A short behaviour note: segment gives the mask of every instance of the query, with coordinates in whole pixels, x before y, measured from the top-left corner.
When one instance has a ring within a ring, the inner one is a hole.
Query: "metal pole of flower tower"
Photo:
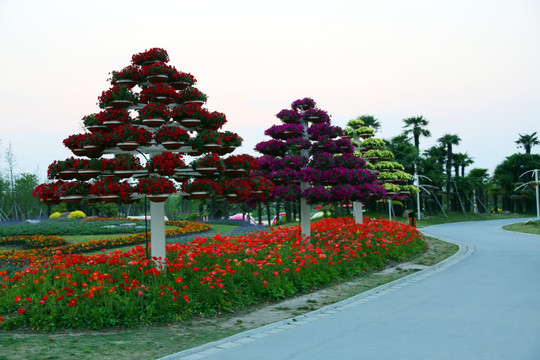
[[[157,265],[160,261],[164,261],[166,257],[165,246],[165,223],[164,219],[165,215],[164,206],[164,202],[158,202],[150,201],[151,219],[151,255]]]
[[[420,220],[421,218],[421,210],[420,195],[420,191],[418,191],[416,195],[417,211],[417,219]],[[416,162],[414,165],[414,176],[413,181],[415,187],[420,188],[418,172],[417,171]]]
[[[363,222],[363,207],[362,202],[354,201],[353,204],[353,212],[355,220],[355,223],[360,224],[364,223]]]
[[[301,225],[302,237],[305,238],[310,237],[310,207],[306,199],[302,197],[300,203],[301,211],[300,209]],[[301,190],[303,191],[309,187],[309,183],[305,182],[301,182]]]
[[[305,198],[301,196],[300,203],[300,225],[303,238],[309,238],[311,234],[310,229],[310,207]],[[301,122],[303,126],[303,135],[304,139],[309,140],[309,137],[307,132],[308,124],[307,119],[302,119]],[[306,149],[301,150],[301,155],[309,159],[311,153]],[[301,190],[302,192],[309,187],[309,183],[302,181],[301,184]]]

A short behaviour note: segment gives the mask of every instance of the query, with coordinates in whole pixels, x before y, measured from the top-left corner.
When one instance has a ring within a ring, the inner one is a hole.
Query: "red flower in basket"
[[[207,169],[216,169],[215,171],[221,173],[225,171],[225,167],[223,161],[219,155],[215,153],[210,153],[199,159],[194,160],[191,165],[194,170]],[[213,171],[207,173],[212,174],[215,172]]]
[[[134,142],[142,146],[147,146],[151,144],[153,138],[153,134],[149,131],[137,126],[129,125],[124,125],[126,126],[121,126],[115,129],[115,131],[112,135],[113,140],[117,143]]]
[[[221,187],[218,183],[209,179],[195,179],[190,182],[185,182],[182,186],[183,191],[190,194],[197,193],[205,193],[209,196],[216,197],[222,197],[223,195]]]
[[[186,166],[183,160],[181,155],[177,153],[167,152],[163,152],[162,154],[156,155],[148,162],[147,166],[150,171],[158,173],[165,176],[170,176],[176,174],[176,168],[183,168]]]
[[[172,112],[172,116],[175,121],[181,121],[184,119],[198,119],[202,121],[210,121],[212,115],[208,110],[197,105],[191,104],[185,104],[178,107]]]
[[[184,89],[189,86],[192,86],[197,82],[194,76],[188,73],[185,73],[177,70],[174,66],[170,66],[169,69],[168,76],[171,84],[175,89],[180,90]]]
[[[221,182],[221,187],[223,195],[226,198],[230,201],[244,201],[250,198],[252,188],[250,182],[244,179],[228,179]]]
[[[243,169],[249,172],[250,171],[258,170],[259,164],[253,156],[245,154],[239,155],[232,155],[223,160],[227,169]]]
[[[188,87],[180,92],[180,102],[183,103],[189,103],[202,104],[207,101],[208,96],[196,88],[192,87]]]
[[[109,125],[117,126],[132,123],[132,119],[127,111],[123,109],[106,109],[97,114],[96,115],[97,124],[111,126]]]
[[[149,195],[171,194],[177,192],[176,188],[174,184],[171,180],[165,178],[159,177],[150,177],[146,178],[140,179],[138,183],[136,188],[138,193]]]
[[[134,85],[142,80],[141,72],[138,66],[130,65],[119,71],[113,71],[112,74],[111,83],[114,85],[125,85],[129,87],[133,87]]]
[[[171,86],[163,83],[158,83],[151,86],[144,88],[141,92],[139,98],[139,103],[147,103],[151,102],[168,104],[169,103],[178,101],[179,96],[175,89]]]
[[[99,106],[100,108],[104,109],[110,106],[116,107],[117,106],[123,108],[137,103],[137,95],[133,93],[129,87],[124,85],[115,85],[108,90],[102,92],[101,96],[98,98]]]
[[[168,54],[166,50],[161,48],[153,48],[133,55],[131,60],[132,64],[137,65],[142,65],[146,63],[150,63],[158,61],[167,63],[169,62],[169,58]]]
[[[212,130],[217,130],[221,128],[227,121],[225,114],[220,112],[213,112],[208,114],[208,116],[202,117],[201,120],[201,126],[202,126],[207,129]]]
[[[142,170],[143,168],[138,157],[130,154],[117,154],[112,160],[112,166],[114,171],[125,170]]]
[[[174,142],[185,143],[189,141],[190,137],[187,131],[177,126],[163,126],[154,134],[154,138],[157,143],[170,142]]]
[[[62,181],[58,181],[53,183],[44,183],[39,185],[33,190],[32,195],[40,200],[46,204],[56,204],[60,202],[59,188],[63,183]]]

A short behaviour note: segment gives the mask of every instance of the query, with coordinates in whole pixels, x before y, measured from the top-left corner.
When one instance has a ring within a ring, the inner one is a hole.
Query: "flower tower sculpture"
[[[87,132],[70,136],[62,142],[77,156],[52,163],[47,170],[50,183],[38,185],[33,194],[45,203],[76,202],[86,199],[90,202],[100,201],[128,203],[146,197],[151,201],[151,231],[152,257],[158,261],[165,261],[164,207],[163,202],[180,188],[188,192],[193,198],[197,198],[197,187],[207,184],[212,196],[222,196],[225,173],[229,184],[238,176],[246,175],[228,173],[221,156],[233,152],[236,147],[241,145],[242,138],[233,132],[220,130],[227,120],[224,113],[208,111],[204,106],[208,96],[194,87],[196,80],[191,74],[180,71],[168,64],[169,56],[163,48],[153,48],[132,56],[131,64],[119,71],[112,71],[111,88],[102,92],[98,99],[100,112],[83,117],[82,121]],[[234,166],[247,168],[247,158],[241,157],[231,162]],[[243,187],[234,182],[234,188],[242,200],[247,196]],[[193,158],[192,163],[186,164],[185,155]]]
[[[295,200],[300,199],[300,209],[302,234],[305,238],[310,236],[310,219],[309,204],[320,203],[348,203],[352,201],[364,201],[371,197],[380,198],[385,196],[384,188],[377,183],[376,175],[365,168],[364,160],[353,155],[353,147],[349,138],[343,137],[342,128],[330,125],[330,117],[326,111],[317,108],[315,102],[309,97],[292,102],[291,109],[284,109],[276,115],[284,124],[269,127],[264,133],[273,139],[257,143],[255,150],[263,154],[259,159],[261,173],[270,179],[277,185],[273,197],[280,199]]]
[[[394,155],[391,151],[384,149],[386,143],[382,140],[374,137],[375,129],[365,126],[362,120],[353,119],[349,121],[344,131],[346,135],[350,136],[355,147],[355,154],[362,157],[367,160],[367,168],[377,173],[379,181],[386,191],[386,198],[389,203],[389,218],[391,219],[392,200],[402,200],[411,194],[415,194],[419,191],[416,186],[407,184],[412,179],[412,175],[405,172],[403,165],[398,162],[393,161]]]

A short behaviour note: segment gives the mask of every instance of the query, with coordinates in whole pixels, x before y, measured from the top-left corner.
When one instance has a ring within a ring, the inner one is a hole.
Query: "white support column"
[[[389,213],[388,213],[389,215],[389,220],[392,220],[392,199],[390,198],[388,199],[389,209],[388,208]]]
[[[301,198],[300,205],[301,226],[302,236],[303,238],[310,237],[310,207],[305,198]],[[302,191],[309,187],[309,183],[305,182],[301,182],[301,189]]]
[[[353,212],[355,220],[355,223],[360,224],[364,223],[363,222],[363,207],[361,202],[355,201],[353,203]]]
[[[164,218],[165,214],[164,207],[164,202],[154,202],[150,201],[151,223],[151,254],[152,258],[160,258],[164,262],[166,257],[165,244],[165,223]]]

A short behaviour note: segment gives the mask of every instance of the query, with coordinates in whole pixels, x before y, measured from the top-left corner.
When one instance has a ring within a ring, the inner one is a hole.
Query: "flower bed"
[[[312,225],[312,242],[302,239],[298,226],[273,229],[267,233],[260,232],[234,237],[215,236],[209,239],[200,237],[187,244],[171,244],[167,246],[168,261],[165,268],[156,269],[152,260],[145,258],[145,248],[138,246],[127,252],[118,251],[89,256],[70,254],[55,255],[52,262],[36,262],[10,277],[6,271],[0,273],[3,284],[0,294],[0,328],[7,329],[30,327],[37,330],[51,330],[59,328],[85,328],[100,329],[112,326],[131,326],[147,323],[159,323],[189,319],[195,315],[210,316],[257,304],[262,301],[271,301],[285,298],[299,292],[305,292],[338,280],[358,275],[382,267],[389,262],[401,261],[425,249],[425,243],[417,230],[406,225],[381,219],[375,220],[365,219],[363,224],[356,224],[349,218],[323,219]]]
[[[13,244],[20,245],[26,249],[20,250],[14,250],[0,251],[0,265],[4,264],[21,267],[31,263],[39,263],[50,261],[55,255],[62,254],[77,254],[138,244],[146,242],[146,233],[137,233],[116,238],[94,240],[74,244],[68,243],[61,237],[50,235],[42,235],[6,236],[0,238],[0,244]],[[166,237],[173,238],[184,235],[206,231],[211,228],[208,224],[202,223],[182,221],[165,221],[166,225],[171,226],[175,226],[175,228],[165,230]],[[115,231],[122,231],[122,228]]]

